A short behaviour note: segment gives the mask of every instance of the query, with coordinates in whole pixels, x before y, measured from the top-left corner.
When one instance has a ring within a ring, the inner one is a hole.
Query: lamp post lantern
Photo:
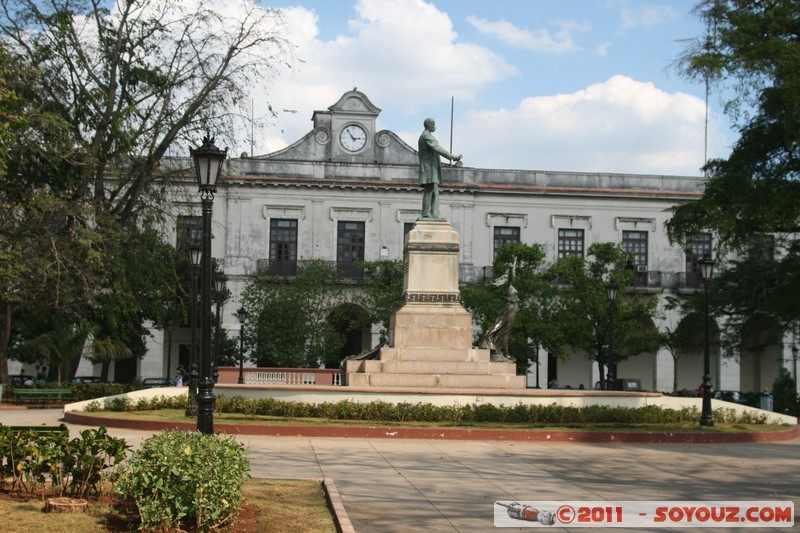
[[[243,374],[243,344],[244,326],[245,320],[247,316],[247,312],[243,306],[237,312],[240,324],[240,332],[239,361],[239,375],[237,383],[242,384],[244,383]]]
[[[215,341],[212,369],[213,382],[217,383],[219,374],[218,367],[220,356],[221,334],[221,325],[220,318],[223,296],[228,278],[223,272],[213,277],[216,306],[216,320]]]
[[[705,257],[699,261],[702,279],[704,284],[704,372],[702,384],[703,393],[702,402],[702,409],[700,423],[701,426],[714,426],[714,420],[711,405],[711,394],[710,359],[710,327],[709,304],[709,287],[711,283],[715,261],[709,257]]]
[[[197,393],[197,387],[199,375],[197,341],[197,298],[196,294],[197,288],[197,272],[200,264],[202,252],[202,248],[193,244],[189,248],[189,254],[191,262],[190,289],[190,321],[191,339],[188,380],[188,388],[190,397],[194,398]],[[192,415],[193,407],[190,401],[187,407],[187,417]]]
[[[613,346],[614,328],[614,319],[616,303],[615,303],[619,287],[616,282],[612,281],[606,285],[607,298],[609,305],[608,340],[607,372],[606,377],[606,390],[614,390],[616,387],[616,378],[614,364]]]
[[[211,292],[212,278],[211,237],[211,222],[213,203],[216,186],[222,164],[227,154],[227,149],[221,151],[214,143],[214,139],[207,134],[199,148],[190,150],[193,159],[201,197],[203,221],[202,242],[201,304],[202,308],[202,341],[201,374],[196,398],[198,407],[197,418],[197,430],[205,434],[213,434],[213,409],[216,397],[213,393],[213,384],[211,362]]]

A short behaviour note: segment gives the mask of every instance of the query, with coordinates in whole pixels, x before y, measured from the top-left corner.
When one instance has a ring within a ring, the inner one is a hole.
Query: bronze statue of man
[[[439,194],[438,185],[441,181],[442,173],[440,155],[455,162],[461,160],[462,156],[452,154],[440,145],[432,133],[436,130],[435,120],[427,117],[424,121],[424,130],[418,141],[420,166],[419,171],[419,183],[423,188],[423,197],[421,219],[434,220],[442,220],[439,209]]]

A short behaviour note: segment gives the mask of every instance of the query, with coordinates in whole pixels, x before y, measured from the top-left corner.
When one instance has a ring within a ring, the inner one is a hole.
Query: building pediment
[[[365,94],[355,88],[343,94],[341,98],[327,109],[333,114],[360,114],[376,116],[380,113],[381,109],[374,105]]]
[[[343,94],[341,98],[326,110],[317,110],[312,115],[313,129],[299,140],[281,150],[255,158],[260,161],[302,162],[359,164],[368,166],[381,165],[418,165],[417,152],[392,131],[386,130],[376,131],[376,120],[381,109],[374,105],[365,94],[355,89]],[[365,171],[352,168],[355,178],[364,177]],[[289,175],[301,175],[305,173],[299,169]]]

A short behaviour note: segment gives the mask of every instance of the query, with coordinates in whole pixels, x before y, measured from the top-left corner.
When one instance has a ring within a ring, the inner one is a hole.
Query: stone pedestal
[[[472,388],[510,389],[525,388],[525,377],[516,375],[515,363],[490,362],[490,350],[473,348],[472,315],[461,306],[459,299],[458,272],[459,244],[458,235],[446,221],[418,221],[407,235],[404,252],[404,305],[390,320],[390,345],[382,348],[376,360],[347,360],[345,368],[350,386],[371,387]]]

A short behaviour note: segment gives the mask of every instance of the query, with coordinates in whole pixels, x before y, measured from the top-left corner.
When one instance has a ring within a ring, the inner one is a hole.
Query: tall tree
[[[402,307],[403,287],[403,262],[399,260],[380,260],[378,261],[369,261],[362,263],[363,277],[363,294],[359,299],[359,303],[367,312],[367,319],[370,323],[360,325],[362,326],[381,323],[380,337],[382,342],[388,338],[390,317]]]
[[[559,259],[551,266],[548,273],[552,280],[561,286],[558,297],[559,307],[555,320],[561,332],[560,338],[566,339],[563,348],[569,347],[583,351],[589,359],[598,363],[601,376],[601,386],[605,388],[604,369],[608,366],[609,331],[611,316],[611,306],[607,298],[606,286],[609,280],[618,284],[618,295],[614,303],[613,342],[613,362],[617,363],[632,356],[657,350],[660,338],[652,320],[656,315],[656,300],[653,296],[626,290],[632,284],[633,272],[627,268],[629,258],[617,243],[594,243],[588,248],[587,257],[571,256]]]
[[[41,315],[57,315],[61,324],[76,324],[91,312],[98,301],[99,288],[107,285],[109,272],[103,259],[110,247],[107,233],[90,226],[91,209],[42,190],[21,203],[5,202],[0,212],[0,298],[2,305],[3,330],[0,336],[0,378],[7,378],[7,358],[11,341],[15,336],[13,321],[15,314],[22,309]],[[43,332],[30,331],[35,336]]]
[[[679,361],[689,356],[702,353],[704,338],[704,317],[694,299],[684,300],[669,296],[666,301],[665,310],[669,312],[675,312],[678,316],[679,320],[677,324],[671,322],[664,327],[661,333],[661,344],[671,355],[673,359],[673,383],[672,390],[676,391],[678,387]]]
[[[59,174],[63,169],[60,162],[71,158],[74,151],[68,124],[36,90],[42,78],[42,72],[34,65],[29,65],[10,53],[4,42],[0,41],[0,206],[0,342],[0,382],[7,382],[7,360],[14,313],[23,304],[38,303],[42,306],[56,306],[63,313],[72,293],[91,295],[94,281],[99,274],[96,262],[81,263],[81,254],[92,254],[102,247],[103,236],[92,235],[84,223],[92,215],[86,208],[57,193],[41,176]]]
[[[498,250],[493,265],[493,272],[499,274],[505,272],[510,264],[516,261],[516,271],[514,283],[519,301],[519,307],[509,341],[509,353],[516,359],[518,372],[526,373],[531,363],[539,365],[539,352],[542,347],[553,353],[557,352],[563,344],[559,330],[553,321],[558,304],[554,287],[543,273],[545,254],[543,247],[538,244],[517,243],[505,245]],[[497,288],[492,286],[492,280],[485,280],[476,286],[465,286],[461,288],[461,298],[466,308],[470,310],[484,332],[490,327],[500,311],[502,304],[502,296]]]
[[[125,0],[111,3],[101,0],[1,0],[0,32],[12,53],[22,62],[43,72],[38,88],[70,125],[80,152],[73,162],[81,179],[71,192],[77,196],[90,198],[98,207],[117,216],[124,223],[132,220],[143,204],[142,198],[157,176],[159,161],[176,142],[195,143],[199,132],[208,128],[233,134],[232,119],[254,84],[285,66],[292,50],[281,36],[281,12],[263,8],[245,1],[230,13],[220,12],[210,1],[166,2],[151,0]]]
[[[800,3],[795,0],[771,0],[767,2],[740,0],[703,0],[695,10],[706,24],[707,34],[689,45],[679,65],[686,76],[696,79],[711,80],[732,90],[732,96],[726,103],[726,111],[738,120],[740,136],[728,158],[709,161],[705,168],[708,177],[703,197],[697,202],[676,206],[666,226],[672,242],[685,242],[690,235],[712,230],[718,238],[718,253],[734,252],[734,256],[757,258],[757,266],[744,260],[733,263],[726,275],[726,288],[741,288],[734,292],[722,291],[717,281],[711,288],[721,308],[728,314],[729,337],[739,335],[749,316],[756,312],[770,316],[785,329],[800,331],[800,309],[795,304],[800,297],[797,274],[800,270],[797,236],[800,225],[800,24]],[[774,235],[774,248],[770,254],[754,253],[753,244],[762,242],[766,234]],[[742,291],[751,293],[745,301],[738,301]],[[758,270],[781,275],[762,276]]]
[[[267,274],[260,275],[247,284],[243,292],[243,306],[248,311],[245,339],[251,359],[260,366],[316,368],[325,363],[331,363],[330,358],[338,355],[345,341],[344,337],[332,327],[330,319],[338,305],[343,301],[343,287],[336,268],[325,261],[315,260],[299,264],[297,276],[290,280]]]
[[[163,260],[168,251],[153,244],[149,228],[160,221],[167,175],[158,165],[168,150],[176,145],[182,153],[200,137],[199,130],[212,129],[234,138],[233,118],[251,88],[291,62],[291,47],[281,36],[281,12],[262,8],[246,0],[229,12],[218,12],[211,1],[167,2],[155,0],[123,0],[111,3],[99,0],[0,0],[0,144],[0,198],[4,207],[0,217],[0,241],[11,244],[0,249],[0,318],[0,380],[7,374],[6,353],[13,330],[14,310],[23,304],[32,308],[52,308],[47,299],[57,294],[60,305],[72,304],[72,326],[83,317],[126,344],[137,356],[143,351],[144,320],[164,325],[166,302],[175,302],[175,259]],[[39,219],[38,211],[59,202],[66,224],[31,226],[24,219]],[[45,277],[59,281],[58,287],[35,282]],[[66,292],[74,284],[84,294]],[[43,289],[37,294],[22,290],[26,287]]]

